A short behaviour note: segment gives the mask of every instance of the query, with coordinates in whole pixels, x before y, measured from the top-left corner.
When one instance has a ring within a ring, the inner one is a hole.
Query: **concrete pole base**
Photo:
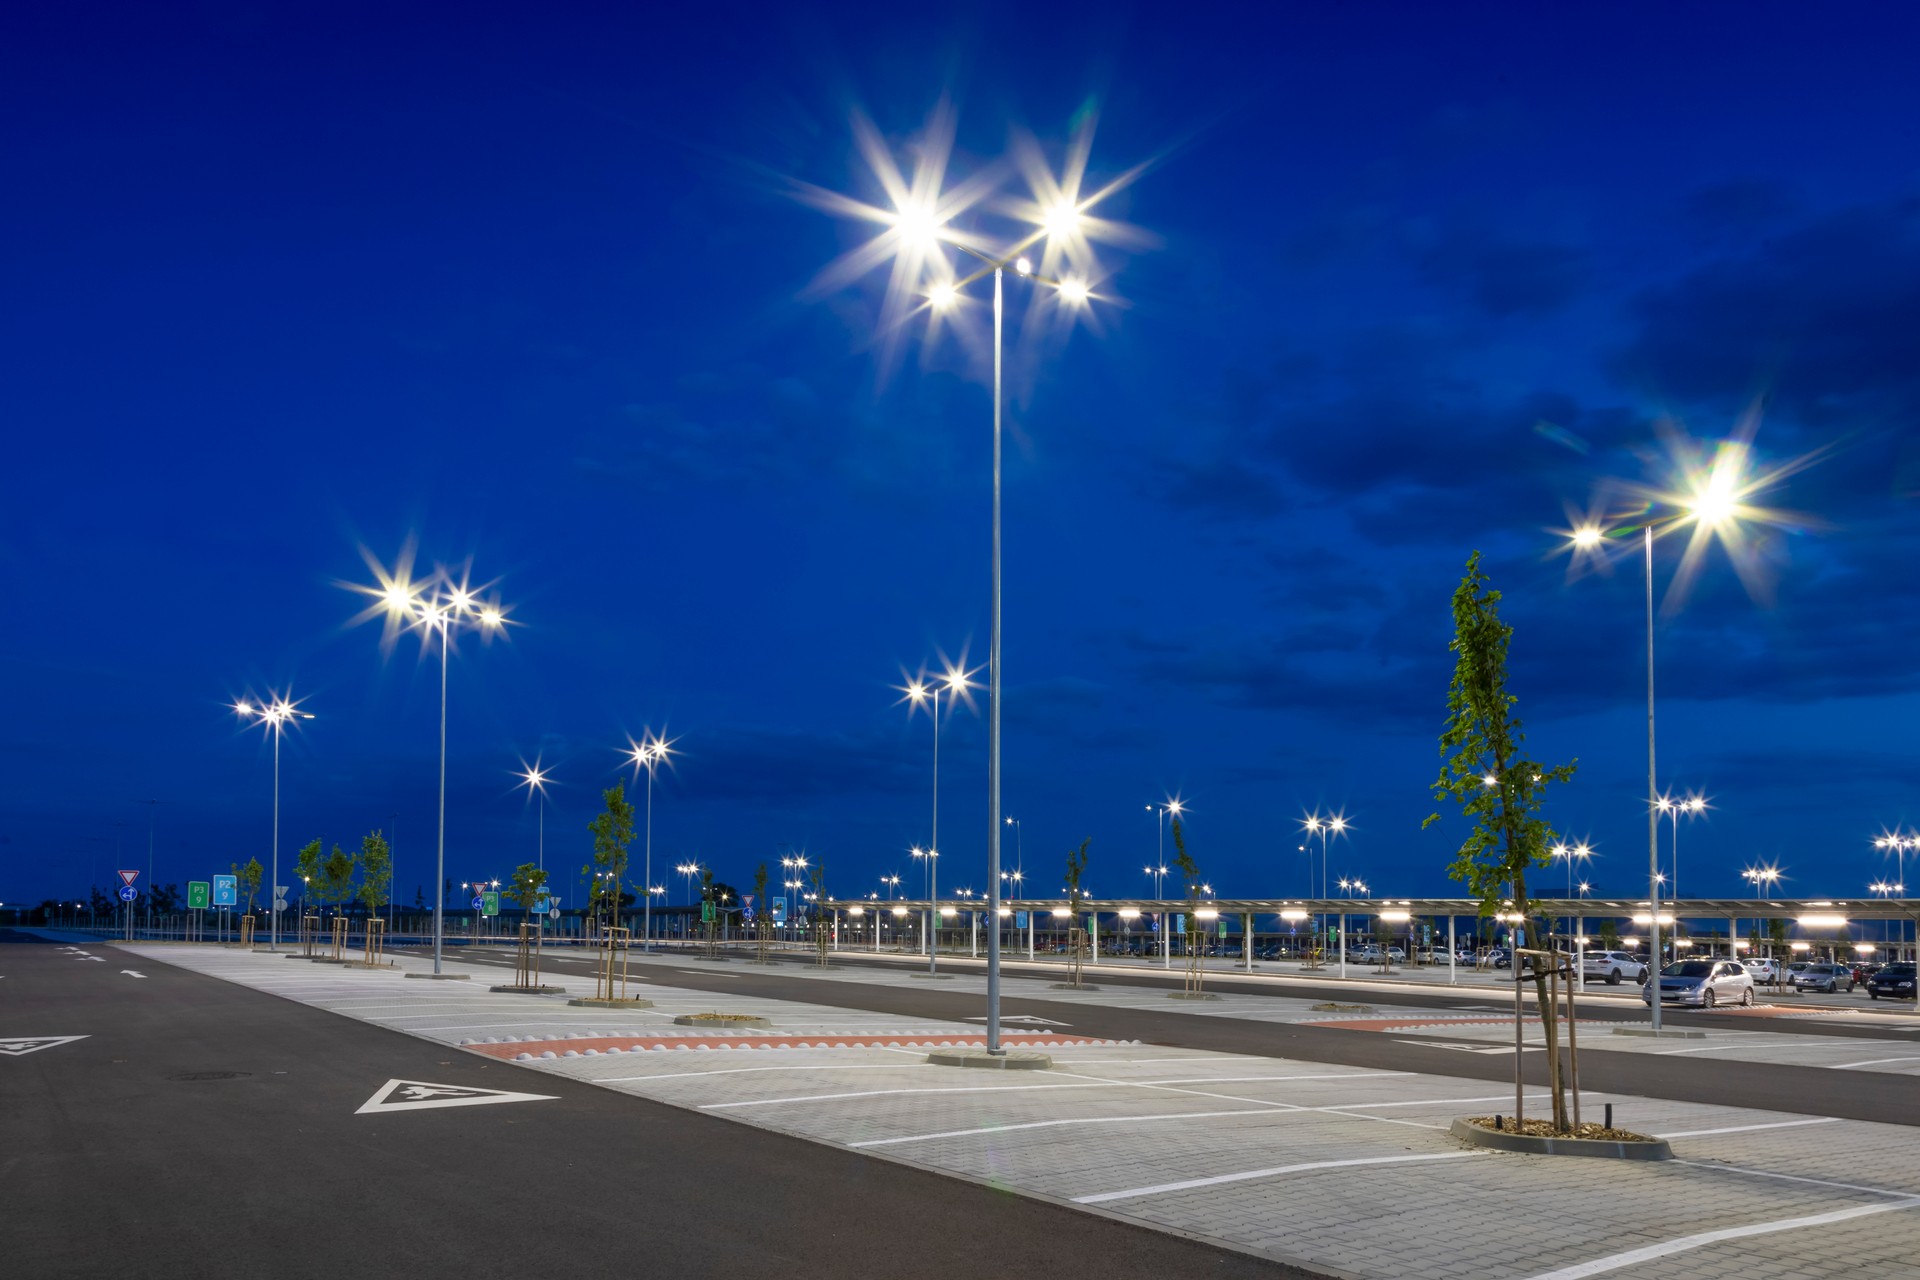
[[[1052,1064],[1050,1055],[1030,1051],[1010,1050],[998,1055],[989,1054],[985,1048],[940,1049],[928,1055],[926,1061],[928,1065],[999,1070],[1048,1070]]]

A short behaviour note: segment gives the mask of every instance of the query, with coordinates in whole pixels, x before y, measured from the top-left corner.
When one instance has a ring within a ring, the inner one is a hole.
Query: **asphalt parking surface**
[[[975,1277],[1012,1258],[1086,1259],[1109,1275],[1281,1277],[1313,1274],[1111,1219],[499,1063],[94,944],[36,944],[0,929],[0,977],[0,1270],[22,1277],[360,1276],[713,1275]],[[461,1094],[427,1089],[432,1108],[360,1111],[392,1082],[549,1095],[545,1101],[444,1105]],[[35,1049],[29,1037],[84,1037]]]

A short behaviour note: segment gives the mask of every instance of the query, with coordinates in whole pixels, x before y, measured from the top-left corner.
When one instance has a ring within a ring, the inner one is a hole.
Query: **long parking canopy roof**
[[[1081,897],[1081,910],[1110,914],[1132,909],[1143,913],[1183,913],[1193,905],[1225,915],[1266,915],[1294,911],[1315,914],[1375,915],[1384,912],[1406,912],[1413,916],[1477,916],[1481,910],[1477,898],[1204,898],[1191,905],[1187,899]],[[1846,898],[1689,898],[1676,901],[1662,897],[1659,906],[1663,924],[1669,916],[1755,918],[1843,917],[1847,920],[1920,918],[1920,899]],[[1628,917],[1649,912],[1647,899],[1596,896],[1576,899],[1532,897],[1528,904],[1534,914],[1548,916]],[[823,905],[839,911],[852,908],[926,910],[930,904],[926,898],[876,899],[830,899]],[[1063,893],[1056,897],[1002,898],[1001,907],[1015,911],[1067,910],[1070,899]],[[941,910],[978,911],[986,908],[986,897],[938,898]]]

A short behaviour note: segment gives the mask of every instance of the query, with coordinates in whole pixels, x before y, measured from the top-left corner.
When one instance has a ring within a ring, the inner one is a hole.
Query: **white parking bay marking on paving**
[[[1200,1119],[1268,1114],[1291,1114],[1305,1109],[1284,1103],[1247,1109],[1222,1111],[1174,1113],[1147,1115],[1125,1115],[1063,1119],[986,1126],[847,1143],[847,1147],[855,1149],[906,1144],[949,1138],[990,1135],[1026,1130],[1070,1126]]]
[[[1125,1082],[1097,1081],[1092,1084],[909,1088],[775,1098],[708,1104],[699,1109],[725,1109],[826,1101],[834,1101],[898,1095],[999,1093],[1081,1089],[1114,1086]]]
[[[1755,1177],[1842,1190],[1860,1192],[1900,1199],[1908,1198],[1909,1193],[1881,1187],[1755,1169],[1716,1162],[1712,1163],[1677,1159],[1676,1164],[1707,1171]]]
[[[1775,1129],[1834,1123],[1838,1120],[1834,1116],[1786,1121],[1763,1123],[1687,1131],[1653,1135],[1658,1138],[1666,1140]]]
[[[1714,1230],[1615,1254],[1536,1275],[1529,1280],[1577,1280],[1726,1241],[1846,1221],[1866,1216],[1920,1207],[1920,1197],[1892,1202],[1861,1206],[1806,1216]]]
[[[712,1070],[594,1078],[593,1083],[603,1084],[695,1078],[769,1072],[804,1072],[884,1070],[899,1071],[899,1063],[882,1063],[829,1065],[808,1063],[742,1068],[720,1068]]]
[[[1477,1153],[1462,1151],[1301,1163],[1117,1191],[1074,1197],[1071,1202],[1077,1204],[1098,1204],[1276,1176],[1322,1170],[1474,1158]]]
[[[1841,1070],[1867,1067],[1891,1063],[1920,1061],[1920,1057],[1912,1056],[1905,1056],[1870,1060],[1859,1062],[1832,1065],[1829,1069]]]

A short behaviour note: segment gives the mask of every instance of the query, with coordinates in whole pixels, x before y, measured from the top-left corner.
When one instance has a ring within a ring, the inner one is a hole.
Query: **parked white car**
[[[1583,973],[1588,980],[1598,979],[1613,985],[1629,980],[1642,985],[1647,981],[1648,969],[1644,960],[1630,951],[1586,951],[1584,956]]]
[[[1755,957],[1744,960],[1744,966],[1757,983],[1774,984],[1784,980],[1784,970],[1778,961],[1771,958]]]

